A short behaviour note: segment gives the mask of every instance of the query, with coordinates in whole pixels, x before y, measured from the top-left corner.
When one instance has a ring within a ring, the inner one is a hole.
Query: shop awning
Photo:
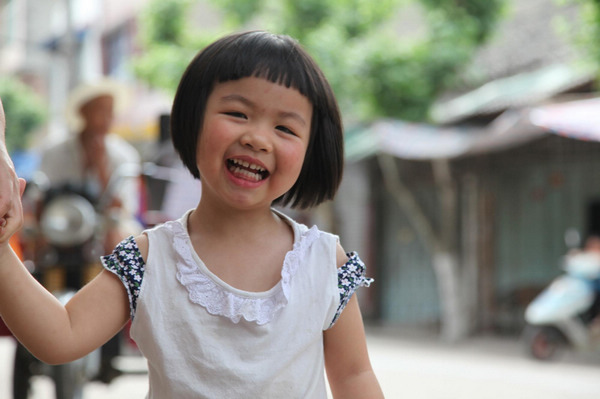
[[[536,126],[549,130],[553,133],[581,140],[585,140],[600,141],[600,98],[589,99],[559,103],[537,107],[532,110],[530,114],[531,123]]]
[[[449,127],[418,123],[410,123],[398,120],[380,120],[364,128],[349,131],[346,135],[346,159],[352,162],[368,157],[380,152],[389,154],[402,159],[421,160],[455,158],[498,151],[521,145],[548,134],[558,134],[576,139],[600,141],[600,98],[595,98],[507,111],[486,126],[478,126],[458,125]]]

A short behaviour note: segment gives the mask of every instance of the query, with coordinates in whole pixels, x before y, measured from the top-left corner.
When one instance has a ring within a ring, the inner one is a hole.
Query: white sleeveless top
[[[145,265],[132,237],[122,242],[112,254],[102,258],[104,266],[121,278],[129,294],[132,316],[131,335],[148,361],[149,375],[149,398],[327,398],[324,376],[323,331],[334,323],[355,289],[372,281],[364,277],[364,265],[355,254],[350,254],[351,260],[339,270],[336,266],[336,236],[297,223],[283,215],[279,214],[294,230],[294,245],[285,258],[279,283],[266,292],[246,292],[230,286],[211,272],[193,250],[187,230],[188,213],[180,219],[146,231],[149,241],[149,251]]]

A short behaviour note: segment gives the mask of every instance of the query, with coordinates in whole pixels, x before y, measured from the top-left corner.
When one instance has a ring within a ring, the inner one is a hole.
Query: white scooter
[[[600,253],[594,252],[579,251],[566,256],[564,267],[565,274],[558,277],[530,303],[525,312],[526,329],[524,334],[525,342],[529,352],[535,359],[548,360],[554,357],[561,349],[569,347],[581,351],[600,351],[600,296],[599,292],[600,270]]]

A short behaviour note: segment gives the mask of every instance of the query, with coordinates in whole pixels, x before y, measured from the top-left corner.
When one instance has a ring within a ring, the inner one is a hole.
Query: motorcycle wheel
[[[39,361],[32,355],[29,352],[26,348],[19,344],[17,344],[14,361],[13,370],[13,399],[27,399],[31,388],[31,378],[38,373],[34,373],[34,368],[39,365]]]
[[[562,333],[557,328],[549,326],[543,326],[541,327],[535,327],[530,329],[527,340],[530,354],[536,359],[545,361],[550,360],[556,357],[558,353],[567,347],[567,341]]]
[[[56,399],[83,399],[83,389],[87,379],[84,364],[81,359],[76,361],[52,367],[52,372],[51,376],[55,385]]]

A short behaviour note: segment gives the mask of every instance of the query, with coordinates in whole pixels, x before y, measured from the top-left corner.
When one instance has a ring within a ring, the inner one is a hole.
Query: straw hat
[[[114,101],[114,113],[117,115],[124,110],[129,100],[129,96],[125,86],[109,78],[105,78],[95,81],[82,83],[70,92],[67,102],[66,109],[66,122],[71,132],[78,132],[83,129],[84,122],[80,114],[81,107],[90,101],[98,97],[108,95],[113,97]]]

